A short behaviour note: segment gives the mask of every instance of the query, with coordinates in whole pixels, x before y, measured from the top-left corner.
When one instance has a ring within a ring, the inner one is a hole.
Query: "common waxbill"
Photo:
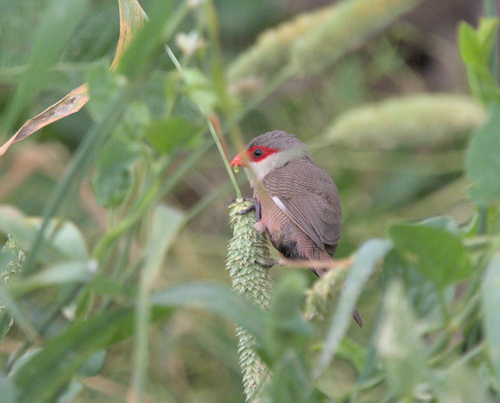
[[[332,180],[326,172],[316,165],[306,147],[298,138],[283,131],[272,131],[254,138],[247,146],[245,151],[239,154],[232,160],[231,166],[243,166],[254,190],[255,206],[258,212],[255,227],[257,231],[264,233],[283,257],[290,259],[305,259],[313,261],[323,260],[331,262],[339,241],[341,224],[341,209],[338,191]],[[326,270],[319,265],[311,270],[319,276]],[[352,316],[361,327],[362,321],[356,308]]]

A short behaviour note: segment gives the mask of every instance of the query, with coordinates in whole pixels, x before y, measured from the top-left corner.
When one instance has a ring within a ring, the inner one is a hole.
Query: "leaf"
[[[464,64],[477,65],[481,64],[483,60],[480,43],[478,36],[476,32],[472,26],[466,22],[462,21],[459,25],[458,36],[459,49],[461,58]]]
[[[443,229],[452,234],[457,235],[461,232],[460,231],[457,221],[453,217],[441,216],[435,216],[437,217],[432,217],[421,221],[420,224],[423,225],[430,226]]]
[[[53,219],[49,224],[46,233],[46,241],[43,246],[40,257],[41,262],[47,264],[64,261],[85,261],[89,259],[88,249],[81,233],[76,225],[68,221],[62,222],[57,219]],[[41,218],[37,217],[26,217],[18,210],[9,206],[0,206],[0,232],[6,234],[11,234],[14,239],[25,249],[29,247],[40,227],[42,222]]]
[[[89,110],[90,114],[95,121],[100,121],[106,111],[106,107],[117,91],[126,84],[126,80],[121,76],[110,71],[104,63],[96,63],[89,71],[87,75],[87,83],[89,94]]]
[[[88,320],[75,323],[57,337],[48,342],[46,346],[28,360],[13,374],[12,378],[19,393],[17,403],[39,403],[52,401],[61,388],[72,378],[90,357],[104,347],[118,335],[124,336],[129,334],[133,328],[133,311],[129,308],[111,311],[107,311],[97,315]]]
[[[340,344],[352,320],[352,316],[356,301],[369,278],[377,266],[390,250],[393,247],[391,242],[378,239],[372,239],[363,244],[357,253],[355,262],[347,278],[345,287],[340,297],[337,309],[335,311],[329,326],[329,330],[326,338],[325,343],[314,372],[316,378],[321,375],[333,359]]]
[[[49,32],[45,35],[37,34],[36,36],[39,40],[38,45],[42,50],[33,49],[30,58],[29,67],[25,74],[25,81],[43,81],[39,77],[39,72],[51,59],[47,57],[45,49],[52,49],[51,54],[58,49],[54,44],[64,45],[66,41],[61,32],[66,33],[69,26],[77,26],[76,18],[80,18],[84,15],[83,8],[87,6],[88,0],[53,0],[52,9],[47,11],[40,29],[57,34],[54,39],[49,37]],[[27,121],[0,149],[0,156],[2,156],[12,144],[23,139],[47,125],[79,111],[89,100],[88,84],[83,84],[35,117]],[[142,26],[144,22],[145,14],[137,0],[119,0],[120,12],[120,35],[115,56],[111,67],[112,71],[118,68],[120,59],[125,49],[130,42],[132,37]],[[21,83],[18,93],[33,94],[32,83],[26,90],[27,84]],[[54,16],[59,17],[66,25],[55,31],[53,25],[58,22],[54,20]],[[26,98],[27,94],[17,96],[21,98]],[[9,109],[14,110],[20,106],[14,106]],[[55,61],[55,55],[51,58]],[[21,101],[16,102],[22,105]],[[69,7],[66,11],[64,7]]]
[[[477,32],[477,37],[480,47],[481,51],[483,55],[485,64],[489,64],[492,56],[496,41],[497,34],[499,23],[499,18],[481,18]]]
[[[384,317],[378,335],[377,345],[380,356],[386,365],[389,383],[393,395],[403,400],[411,400],[416,386],[427,379],[426,372],[426,359],[427,355],[420,330],[413,311],[404,292],[402,284],[398,282],[390,283],[389,288],[384,298]]]
[[[120,35],[115,56],[111,66],[111,70],[115,70],[119,64],[120,58],[124,51],[131,41],[133,37],[144,24],[146,16],[144,11],[137,0],[118,0],[120,13]]]
[[[122,204],[133,185],[132,169],[141,154],[139,145],[134,142],[119,138],[113,138],[105,147],[101,152],[98,159],[96,167],[96,174],[92,179],[92,183],[98,204],[106,208],[115,208]]]
[[[170,287],[164,290],[152,293],[150,300],[152,305],[158,307],[178,307],[203,309],[211,312],[224,318],[232,321],[243,327],[260,341],[265,340],[267,329],[267,313],[255,306],[251,304],[244,298],[233,293],[229,287],[215,284],[195,283],[189,283]]]
[[[75,398],[83,389],[83,384],[77,380],[73,379],[64,389],[62,393],[59,394],[55,403],[69,403],[73,402]]]
[[[9,290],[17,295],[28,292],[51,285],[59,285],[73,283],[86,283],[92,280],[97,269],[97,262],[91,261],[85,262],[70,262],[60,263],[43,270],[39,271],[35,274],[26,278],[22,278],[8,285]]]
[[[480,22],[478,29],[476,30],[469,24],[462,22],[459,28],[458,38],[460,53],[463,62],[467,68],[467,74],[470,88],[475,97],[487,105],[493,102],[500,102],[500,89],[496,80],[491,71],[490,66],[495,45],[499,20],[495,18],[491,18],[487,19],[483,18]]]
[[[478,205],[486,208],[490,202],[500,200],[500,103],[492,103],[490,110],[490,116],[487,122],[482,126],[478,128],[469,146],[466,163],[466,173],[468,178],[472,185],[470,191],[471,196]]]
[[[496,255],[491,260],[486,268],[481,286],[481,296],[483,308],[485,333],[488,344],[487,350],[489,358],[493,367],[497,382],[500,383],[500,340],[499,336],[500,332],[500,256]]]
[[[491,378],[482,371],[478,365],[471,365],[465,360],[461,361],[457,360],[448,368],[444,370],[433,370],[429,377],[431,387],[434,394],[435,401],[444,403],[471,402],[494,403],[498,399],[493,399],[489,389],[491,386]]]
[[[89,99],[87,84],[83,84],[71,92],[62,99],[48,108],[37,116],[27,121],[5,144],[0,147],[0,156],[2,156],[13,143],[20,141],[40,129],[62,118],[79,111]]]
[[[1,303],[14,319],[15,322],[23,332],[29,340],[33,343],[38,339],[38,334],[30,319],[28,315],[22,306],[16,302],[16,301],[3,283],[4,282],[0,282],[0,299]],[[4,319],[10,321],[9,316]]]
[[[186,69],[181,73],[185,82],[185,91],[188,97],[193,103],[199,107],[203,114],[211,115],[218,101],[218,96],[214,90],[212,82],[198,69]]]
[[[470,264],[468,252],[462,243],[460,238],[443,229],[432,226],[408,224],[394,224],[389,227],[388,232],[389,236],[394,243],[396,249],[419,269],[423,275],[431,280],[438,289],[442,289],[449,285],[467,278],[472,274],[472,265]]]
[[[1,375],[0,378],[0,396],[2,396],[2,403],[17,403],[17,396],[18,394],[12,378]]]
[[[199,131],[199,126],[181,117],[175,116],[166,120],[152,121],[146,128],[146,137],[152,145],[159,153],[168,154],[172,152],[177,148],[183,145]]]
[[[102,369],[104,365],[106,356],[106,349],[101,349],[92,355],[84,364],[78,371],[78,375],[82,377],[89,377],[97,375]]]

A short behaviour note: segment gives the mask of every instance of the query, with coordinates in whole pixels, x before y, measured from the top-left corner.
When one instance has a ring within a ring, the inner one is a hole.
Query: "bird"
[[[252,209],[256,209],[256,220],[255,229],[266,236],[283,258],[304,260],[332,262],[332,257],[337,249],[341,231],[341,207],[339,195],[336,185],[327,173],[315,163],[305,144],[295,136],[279,129],[262,134],[250,141],[245,150],[236,155],[229,165],[236,167],[243,167],[254,191],[252,207],[240,213],[245,213]],[[319,264],[310,269],[318,276],[322,276],[326,269]],[[362,320],[356,307],[352,316],[361,328]]]

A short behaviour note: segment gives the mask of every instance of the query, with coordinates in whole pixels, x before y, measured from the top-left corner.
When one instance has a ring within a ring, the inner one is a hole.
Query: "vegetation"
[[[252,20],[271,2],[215,2],[207,0],[144,1],[126,0],[20,0],[2,3],[0,55],[0,121],[5,144],[0,150],[0,233],[2,237],[0,295],[0,394],[2,402],[279,402],[492,402],[500,400],[500,132],[500,88],[498,84],[498,22],[493,1],[484,0],[485,16],[476,27],[462,22],[457,30],[458,46],[471,96],[460,85],[443,93],[409,90],[420,87],[422,79],[410,69],[400,49],[418,42],[420,30],[400,17],[420,5],[417,0],[347,0],[285,20],[267,20],[270,27],[247,49],[233,49],[227,39],[230,24],[223,14],[242,6],[238,29],[251,31],[242,20]],[[329,171],[339,187],[343,208],[343,234],[333,269],[320,280],[303,267],[265,269],[254,262],[270,254],[263,239],[252,231],[253,217],[235,215],[249,190],[244,175],[233,175],[227,159],[256,134],[278,128],[297,134],[309,144],[317,163]],[[366,326],[357,329],[350,316],[356,303]],[[396,92],[380,86],[387,79],[400,84]],[[238,200],[226,210],[224,203],[235,196]]]

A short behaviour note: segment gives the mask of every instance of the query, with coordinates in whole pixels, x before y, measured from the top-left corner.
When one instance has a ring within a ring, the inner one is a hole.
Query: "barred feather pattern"
[[[237,201],[231,205],[230,222],[233,229],[233,238],[229,241],[226,268],[230,273],[233,284],[233,290],[245,296],[248,300],[264,309],[269,309],[271,302],[271,295],[273,283],[267,268],[255,263],[269,258],[270,254],[266,238],[261,234],[257,233],[254,228],[255,220],[255,211],[241,215],[235,214],[250,207],[250,201]],[[246,399],[249,402],[271,374],[258,355],[255,349],[256,339],[243,328],[238,327],[236,332],[239,342],[238,349],[240,360],[240,365],[243,375],[243,382]]]

